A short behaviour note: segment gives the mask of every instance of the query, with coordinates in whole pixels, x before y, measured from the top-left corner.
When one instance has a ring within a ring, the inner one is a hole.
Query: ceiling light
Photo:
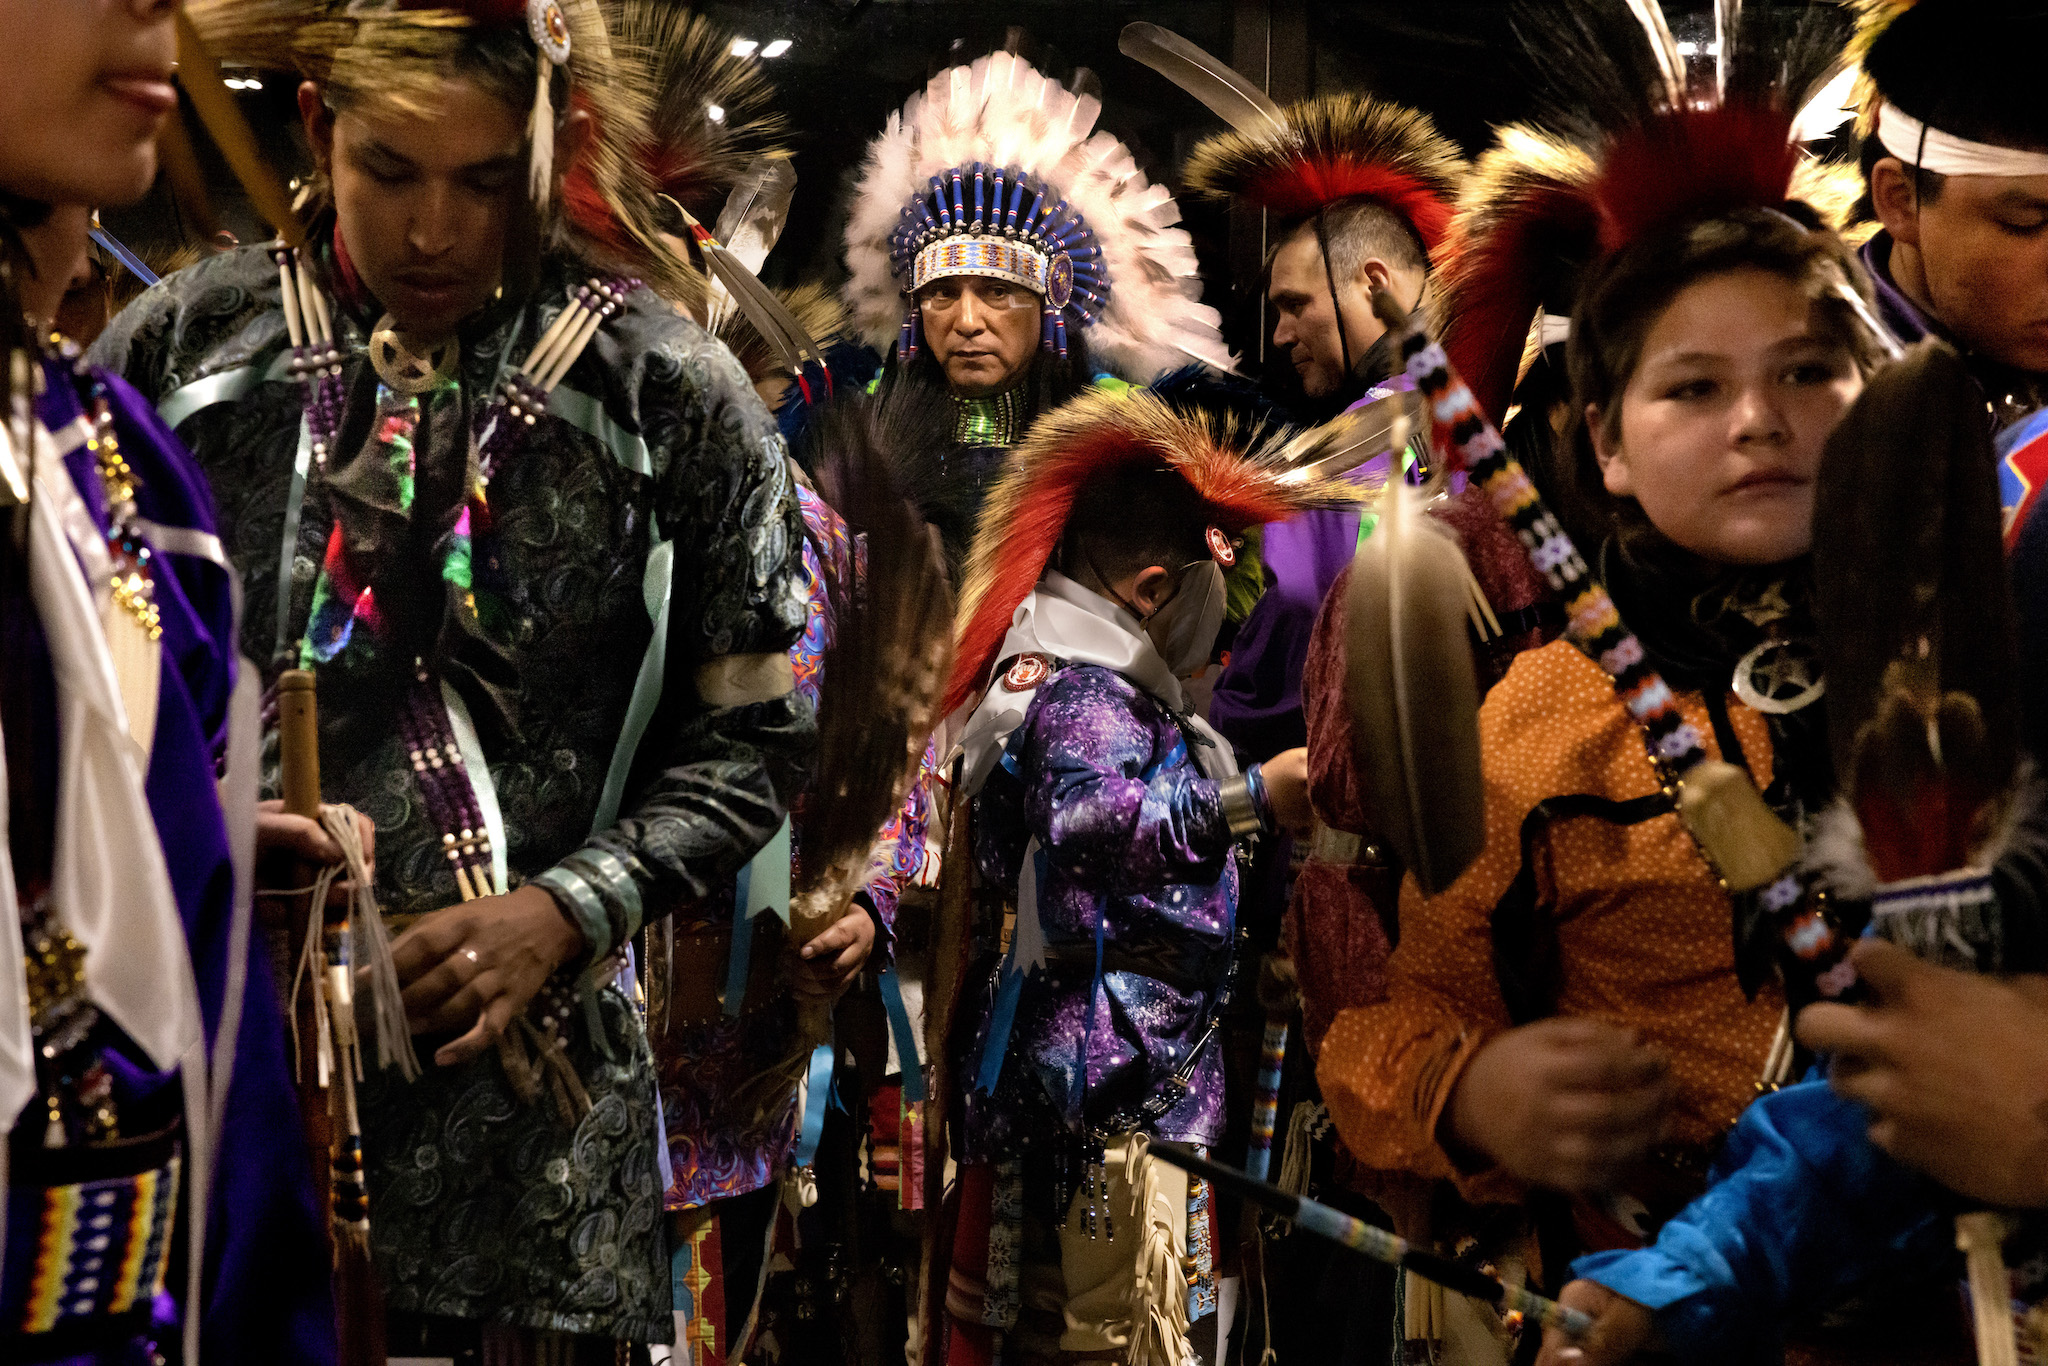
[[[738,38],[733,41],[730,49],[731,55],[741,58],[752,57],[760,46],[757,41],[744,38]]]
[[[714,122],[723,122],[725,118],[725,110],[717,104],[708,104],[706,110],[708,118]]]
[[[1676,44],[1676,50],[1681,57],[1688,57],[1698,55],[1700,48],[1698,43],[1690,41],[1681,41]]]
[[[792,45],[791,40],[785,39],[776,39],[767,44],[760,52],[761,57],[768,59],[778,58],[786,53]]]

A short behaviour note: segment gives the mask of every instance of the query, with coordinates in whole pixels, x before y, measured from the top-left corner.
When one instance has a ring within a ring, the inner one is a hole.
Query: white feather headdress
[[[1046,345],[1070,327],[1085,327],[1091,356],[1129,381],[1144,383],[1193,361],[1228,370],[1233,366],[1216,311],[1200,303],[1201,284],[1193,245],[1167,187],[1149,183],[1126,147],[1110,133],[1094,131],[1100,101],[1070,92],[1015,55],[1001,52],[939,74],[890,119],[868,150],[846,232],[847,303],[861,337],[885,353],[892,339],[915,346],[915,314],[907,296],[916,274],[996,274],[1025,283],[1047,298]],[[953,245],[954,266],[940,265],[934,255],[942,242]],[[1002,187],[984,216],[975,199]],[[967,222],[955,219],[953,206],[964,206]],[[1029,207],[1044,197],[1034,224]]]

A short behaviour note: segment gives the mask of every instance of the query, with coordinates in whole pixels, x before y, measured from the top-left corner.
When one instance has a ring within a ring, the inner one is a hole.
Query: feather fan
[[[1996,462],[1979,395],[1959,355],[1932,339],[1875,375],[1827,444],[1816,487],[1814,573],[1835,765],[1856,810],[1878,881],[1891,882],[1964,868],[1989,839],[2019,763],[2016,622],[2004,563]]]
[[[1356,486],[1312,472],[1321,459],[1354,440],[1361,419],[1352,413],[1305,432],[1251,425],[1229,415],[1200,411],[1180,412],[1144,390],[1123,394],[1097,392],[1083,394],[1038,419],[1016,450],[982,509],[962,584],[957,653],[943,708],[948,715],[976,696],[1011,624],[1015,609],[1036,586],[1064,532],[1077,495],[1091,479],[1120,467],[1139,463],[1165,467],[1187,479],[1220,527],[1231,534],[1314,507],[1354,504],[1364,496]]]
[[[1354,722],[1356,759],[1369,787],[1375,821],[1428,896],[1442,892],[1468,867],[1484,845],[1485,825],[1477,717],[1479,699],[1472,650],[1465,628],[1471,574],[1454,532],[1421,510],[1419,492],[1395,480],[1380,501],[1380,523],[1357,550],[1348,589],[1345,643],[1347,705]],[[1407,425],[1405,411],[1396,428],[1405,442]]]
[[[852,559],[826,567],[830,637],[822,660],[815,776],[793,818],[799,864],[792,899],[792,931],[804,943],[838,919],[887,854],[877,849],[878,834],[902,806],[929,738],[941,718],[939,703],[952,660],[953,600],[938,545],[896,474],[891,452],[903,435],[891,430],[881,405],[865,402],[833,405],[821,414],[819,493],[846,522]],[[828,1037],[829,1008],[804,1009],[803,1032],[811,1044]]]
[[[1870,875],[1893,892],[1876,906],[1877,933],[1938,959],[1959,948],[1966,966],[1981,972],[2020,967],[2005,956],[2032,935],[1999,919],[2000,908],[1970,873],[1992,867],[2020,796],[2017,624],[2004,559],[1996,460],[1977,385],[1960,355],[1931,337],[1875,376],[1827,443],[1816,483],[1813,564],[1831,747]],[[1955,1218],[1972,1292],[1977,1360],[1984,1366],[2015,1366],[2019,1362],[1999,1216],[1975,1210]]]

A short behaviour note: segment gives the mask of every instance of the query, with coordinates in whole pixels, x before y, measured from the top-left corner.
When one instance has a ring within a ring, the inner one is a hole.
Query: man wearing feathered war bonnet
[[[1229,369],[1218,313],[1203,304],[1194,249],[1167,188],[1150,184],[1124,143],[1095,127],[1100,101],[1068,90],[1007,51],[934,76],[869,144],[846,233],[847,303],[860,335],[889,358],[880,385],[885,398],[899,386],[917,385],[951,395],[955,452],[923,482],[941,486],[924,500],[953,557],[964,555],[981,502],[1004,465],[1004,455],[1042,414],[1091,385],[1143,384],[1192,362]]]
[[[318,676],[324,797],[353,805],[377,823],[375,896],[397,937],[390,953],[403,1002],[362,1003],[361,1023],[405,1015],[423,1069],[415,1081],[372,1065],[358,1086],[373,1255],[390,1312],[393,1356],[527,1355],[543,1340],[552,1361],[615,1361],[619,1344],[673,1337],[671,1270],[661,1235],[664,1176],[648,1044],[620,976],[626,946],[644,923],[721,891],[778,827],[812,745],[812,710],[794,691],[788,652],[805,620],[798,512],[781,437],[731,354],[641,283],[690,297],[636,152],[647,111],[592,0],[474,0],[444,10],[312,0],[217,0],[187,10],[218,57],[305,76],[299,102],[318,167],[304,247],[243,247],[168,278],[123,313],[97,345],[190,444],[222,500],[221,536],[244,587],[243,651]]]

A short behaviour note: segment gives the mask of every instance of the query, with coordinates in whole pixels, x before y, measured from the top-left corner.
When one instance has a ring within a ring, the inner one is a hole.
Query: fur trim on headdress
[[[1347,199],[1376,200],[1402,216],[1417,232],[1433,261],[1448,230],[1467,163],[1456,145],[1441,135],[1425,113],[1356,93],[1340,93],[1303,100],[1284,110],[1284,130],[1269,132],[1228,131],[1206,139],[1193,150],[1182,175],[1188,190],[1244,198],[1288,219],[1299,219]]]
[[[1515,385],[1531,324],[1547,300],[1568,297],[1576,274],[1586,265],[1597,236],[1597,212],[1586,194],[1600,168],[1588,149],[1526,124],[1499,129],[1496,142],[1475,161],[1454,221],[1438,286],[1447,322],[1444,344],[1451,361],[1489,414],[1504,413]]]
[[[890,119],[868,148],[846,230],[847,302],[861,337],[885,354],[905,324],[907,278],[892,259],[893,240],[915,202],[926,198],[933,177],[980,164],[991,170],[1015,170],[1048,189],[1047,210],[1060,197],[1092,234],[1101,252],[1108,294],[1086,335],[1090,354],[1127,380],[1141,383],[1192,360],[1227,370],[1234,362],[1220,334],[1220,314],[1199,302],[1202,286],[1193,247],[1168,188],[1150,183],[1122,142],[1094,127],[1101,107],[1094,97],[1074,94],[1010,53],[1000,52],[941,73]],[[1082,295],[1077,291],[1065,315],[1077,324]]]
[[[1089,481],[1133,464],[1167,469],[1184,477],[1207,506],[1213,524],[1231,534],[1314,507],[1358,502],[1363,495],[1357,485],[1306,468],[1348,439],[1355,413],[1303,434],[1244,423],[1216,412],[1178,411],[1145,390],[1122,393],[1090,391],[1040,417],[1014,452],[982,509],[963,578],[956,659],[943,710],[949,714],[979,689],[1019,605],[1037,584],[1065,532],[1076,498]]]

